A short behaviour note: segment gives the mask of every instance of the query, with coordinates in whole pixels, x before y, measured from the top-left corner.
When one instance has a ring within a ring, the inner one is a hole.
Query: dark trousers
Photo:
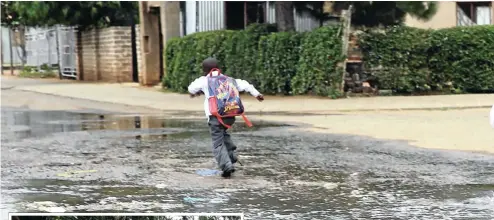
[[[210,128],[210,132],[212,140],[213,148],[213,153],[219,167],[223,171],[234,169],[233,165],[236,161],[236,156],[234,151],[235,151],[237,147],[232,141],[230,136],[227,132],[227,128],[219,122],[215,116],[210,116],[208,124]],[[223,118],[223,122],[228,125],[233,125],[235,122],[235,117],[229,117],[227,118]]]

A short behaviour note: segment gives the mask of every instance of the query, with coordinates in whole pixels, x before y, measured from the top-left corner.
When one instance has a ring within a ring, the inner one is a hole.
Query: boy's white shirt
[[[208,119],[208,121],[211,114],[209,110],[209,105],[208,98],[210,97],[209,93],[208,82],[208,77],[206,76],[202,76],[196,79],[189,85],[188,90],[190,94],[195,94],[201,91],[203,92],[205,97],[204,104],[204,108],[205,114]],[[244,92],[249,92],[252,96],[256,97],[260,95],[260,94],[255,88],[255,87],[248,82],[244,80],[240,79],[235,79],[237,84],[237,89],[241,92],[246,91]],[[218,75],[218,71],[213,71],[211,75],[216,76]]]
[[[494,129],[494,105],[493,105],[490,112],[490,124]]]

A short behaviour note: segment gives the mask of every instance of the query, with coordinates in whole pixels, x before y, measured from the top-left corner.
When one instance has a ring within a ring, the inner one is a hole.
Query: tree
[[[2,25],[7,26],[16,31],[22,31],[27,27],[33,27],[61,25],[75,26],[80,30],[85,30],[93,28],[98,28],[115,25],[133,25],[138,19],[138,2],[124,1],[75,1],[71,2],[63,1],[1,1],[1,13]],[[20,42],[16,42],[20,49],[22,54],[20,56],[24,65],[26,57],[25,43]],[[77,31],[77,38],[80,39],[82,31]],[[23,41],[23,38],[17,39]]]
[[[413,1],[371,1],[349,2],[333,2],[333,11],[340,11],[347,8],[351,4],[354,6],[352,16],[352,25],[371,27],[380,26],[401,25],[405,20],[406,15],[408,14],[421,20],[429,20],[434,16],[437,11],[437,2]]]
[[[99,27],[104,27],[114,25],[130,25],[133,19],[138,20],[138,3],[126,1],[79,1],[70,2],[58,1],[19,1],[11,2],[2,2],[2,24],[5,18],[10,18],[4,23],[8,25],[39,26],[51,26],[59,24],[72,26],[76,26],[81,30]],[[4,11],[4,3],[7,7]]]

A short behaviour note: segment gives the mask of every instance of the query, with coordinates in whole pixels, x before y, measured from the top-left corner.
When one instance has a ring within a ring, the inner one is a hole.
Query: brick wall
[[[81,39],[78,43],[78,73],[82,74],[83,81],[127,82],[132,82],[132,60],[131,27],[108,27],[110,28],[95,29],[81,33]]]

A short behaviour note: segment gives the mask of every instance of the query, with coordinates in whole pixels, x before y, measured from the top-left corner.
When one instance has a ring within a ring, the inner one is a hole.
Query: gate
[[[56,33],[56,29],[52,28],[48,29],[42,28],[28,28],[25,34],[26,50],[26,64],[29,66],[35,66],[39,67],[44,64],[50,66],[56,65],[58,63]]]
[[[28,28],[25,33],[26,53],[26,64],[29,66],[37,66],[38,68],[43,65],[48,65],[50,68],[58,65],[59,69],[60,75],[64,77],[73,78],[77,78],[76,67],[76,29],[72,27],[56,26],[51,28]]]
[[[59,62],[60,74],[65,77],[75,78],[77,77],[76,68],[76,28],[72,27],[67,27],[61,26],[63,27],[58,27],[58,35],[59,55],[60,53]]]

